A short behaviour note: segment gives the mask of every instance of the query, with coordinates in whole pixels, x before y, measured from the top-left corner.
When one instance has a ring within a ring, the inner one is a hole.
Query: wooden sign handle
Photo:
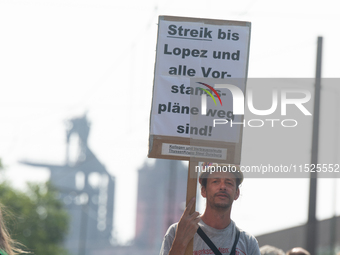
[[[196,198],[197,186],[197,172],[195,172],[195,167],[198,166],[198,162],[191,159],[190,160],[189,162],[188,173],[187,187],[186,206],[187,206],[190,200],[194,197]],[[186,255],[192,255],[193,253],[193,238],[189,243],[186,249],[185,254]],[[196,200],[195,203],[190,213],[191,215],[195,210],[196,204]]]

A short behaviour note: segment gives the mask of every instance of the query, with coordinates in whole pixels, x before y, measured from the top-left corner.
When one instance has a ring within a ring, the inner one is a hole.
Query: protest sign
[[[238,102],[237,98],[245,95],[249,50],[250,34],[250,22],[203,19],[165,16],[159,16],[159,22],[152,106],[150,120],[149,157],[170,159],[187,160],[194,158],[198,161],[209,161],[239,164],[241,151],[242,131],[243,125],[236,123],[242,123],[244,114],[236,111],[243,107]],[[234,122],[232,126],[223,124]]]

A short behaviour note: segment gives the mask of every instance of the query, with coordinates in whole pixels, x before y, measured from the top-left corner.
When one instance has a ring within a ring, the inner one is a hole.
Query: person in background
[[[288,251],[287,251],[286,255],[310,255],[310,253],[306,250],[300,247],[296,247],[292,249]]]
[[[260,247],[260,251],[261,255],[286,255],[284,251],[283,250],[273,246],[267,245],[265,245]]]

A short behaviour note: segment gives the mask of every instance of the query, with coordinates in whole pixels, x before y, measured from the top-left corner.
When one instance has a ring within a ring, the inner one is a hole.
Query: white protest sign
[[[239,122],[243,121],[243,115],[233,115],[233,95],[228,89],[218,88],[218,84],[232,84],[240,89],[244,94],[247,74],[250,34],[250,23],[246,22],[171,17],[166,16],[159,19],[159,24],[153,95],[150,125],[150,146],[153,146],[153,137],[168,137],[189,139],[185,144],[192,145],[193,140],[202,141],[212,141],[238,144],[241,140],[242,125],[233,126],[227,125],[216,125],[217,119],[221,120]]]

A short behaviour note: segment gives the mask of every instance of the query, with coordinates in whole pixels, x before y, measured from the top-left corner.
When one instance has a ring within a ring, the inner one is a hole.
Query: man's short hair
[[[285,255],[285,252],[283,250],[273,246],[269,245],[265,245],[261,247],[260,246],[260,251],[261,255]]]
[[[207,177],[208,179],[210,175],[215,172],[230,172],[234,174],[235,176],[236,184],[236,188],[238,188],[241,183],[242,183],[244,178],[239,165],[226,164],[222,164],[212,163],[214,164],[204,166],[200,169],[202,169],[199,176],[199,181],[202,187],[206,187],[207,181]]]

